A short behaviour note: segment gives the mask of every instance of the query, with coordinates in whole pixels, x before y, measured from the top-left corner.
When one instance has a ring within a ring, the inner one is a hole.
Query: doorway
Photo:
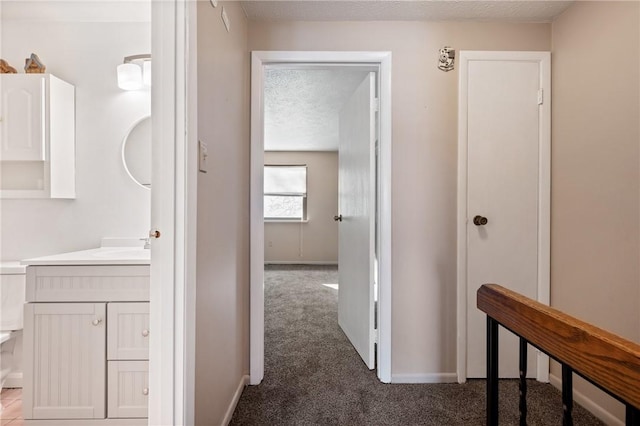
[[[250,384],[260,384],[264,374],[264,224],[263,211],[264,147],[264,100],[265,68],[277,64],[291,66],[308,66],[312,64],[323,67],[340,66],[372,66],[378,68],[379,82],[380,124],[378,165],[379,177],[376,187],[378,197],[376,233],[379,265],[379,297],[377,313],[377,320],[379,333],[377,350],[378,376],[381,381],[390,383],[391,304],[391,271],[390,267],[391,217],[391,169],[391,111],[390,80],[391,54],[387,52],[252,52],[252,80],[251,177],[251,273],[250,296]]]
[[[468,378],[486,378],[486,337],[484,316],[476,308],[476,291],[484,283],[496,283],[543,303],[549,303],[550,173],[550,55],[546,52],[463,52],[460,57],[458,203],[458,378],[461,383]],[[500,378],[519,377],[517,337],[501,329],[500,348]],[[531,350],[527,372],[541,381],[548,381],[549,359],[537,350]]]

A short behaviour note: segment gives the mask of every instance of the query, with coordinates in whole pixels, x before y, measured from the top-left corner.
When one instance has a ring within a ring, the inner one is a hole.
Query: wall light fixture
[[[117,72],[118,88],[125,90],[138,90],[144,87],[151,87],[151,54],[140,54],[125,57],[122,64],[118,65]]]

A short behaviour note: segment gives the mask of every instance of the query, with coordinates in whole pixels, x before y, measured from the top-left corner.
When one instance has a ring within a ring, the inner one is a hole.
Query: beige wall
[[[393,302],[392,373],[437,378],[446,373],[451,379],[456,371],[456,214],[457,144],[457,71],[445,73],[437,69],[438,49],[448,44],[458,50],[550,50],[550,24],[425,23],[421,22],[305,22],[271,23],[252,22],[249,29],[249,50],[375,50],[392,52],[393,145],[392,149],[393,231],[392,263],[393,271]]]
[[[277,165],[284,164],[307,165],[307,211],[308,223],[283,223],[265,222],[265,262],[289,263],[336,263],[338,259],[338,225],[333,219],[338,210],[338,152],[265,152],[265,164]]]
[[[553,88],[552,147],[552,305],[566,312],[632,340],[640,341],[640,227],[639,120],[640,76],[639,71],[640,11],[639,2],[577,2],[552,24],[552,82]],[[621,417],[623,412],[619,404],[589,386],[577,382],[576,389]],[[556,365],[551,372],[559,378],[560,370]]]
[[[198,138],[208,145],[209,173],[200,173],[198,180],[196,343],[196,360],[195,423],[201,425],[220,425],[244,374],[248,373],[248,342],[249,222],[249,55],[247,51],[247,22],[240,5],[235,2],[221,2],[215,10],[208,2],[198,2]],[[231,21],[231,33],[226,31],[220,17],[223,4]]]

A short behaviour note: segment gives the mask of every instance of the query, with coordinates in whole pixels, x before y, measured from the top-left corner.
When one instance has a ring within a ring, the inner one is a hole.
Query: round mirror
[[[135,123],[129,130],[124,139],[122,147],[122,158],[125,169],[131,178],[138,184],[150,190],[151,186],[151,151],[152,147],[151,132],[151,116],[146,116]]]

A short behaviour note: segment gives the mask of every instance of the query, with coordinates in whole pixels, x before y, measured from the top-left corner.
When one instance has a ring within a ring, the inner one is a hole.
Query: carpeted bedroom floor
[[[231,425],[483,425],[485,421],[485,381],[472,379],[465,384],[384,384],[378,381],[374,371],[368,370],[337,324],[337,291],[322,284],[336,284],[338,280],[337,268],[324,266],[268,266],[265,271],[265,375],[262,384],[245,388],[232,419]],[[561,393],[550,385],[530,381],[528,388],[528,425],[562,425]],[[508,380],[500,384],[500,425],[518,425],[518,390],[516,381]],[[579,406],[574,407],[574,425],[602,425],[598,420]]]

